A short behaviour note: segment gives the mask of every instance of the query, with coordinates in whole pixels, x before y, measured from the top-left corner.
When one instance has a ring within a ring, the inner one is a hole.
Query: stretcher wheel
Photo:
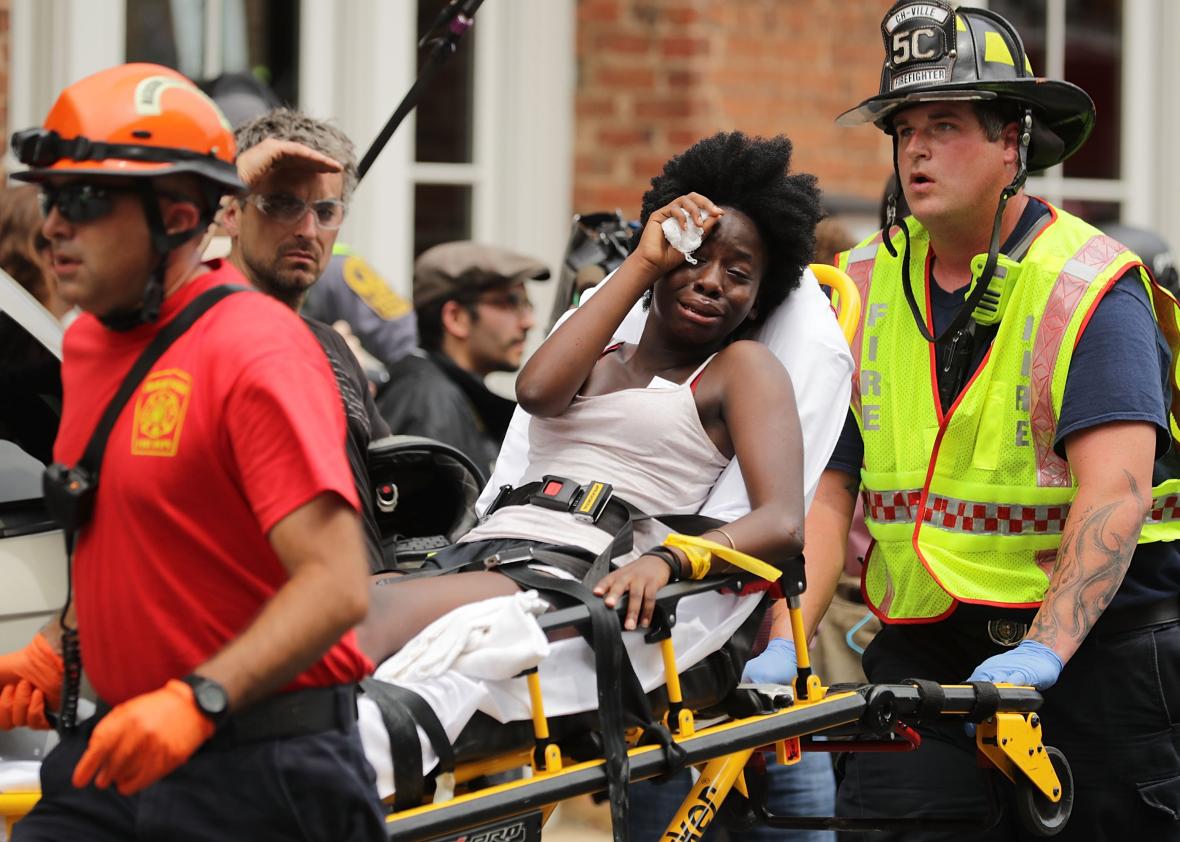
[[[862,716],[862,722],[869,731],[879,736],[884,736],[891,733],[896,719],[896,698],[893,692],[884,688],[874,687],[867,697],[865,710]]]
[[[1023,826],[1035,835],[1046,837],[1054,836],[1062,830],[1070,816],[1074,797],[1074,785],[1071,770],[1063,753],[1055,747],[1046,747],[1046,751],[1061,783],[1062,793],[1060,800],[1055,803],[1046,798],[1028,779],[1021,780],[1016,786],[1016,812]]]

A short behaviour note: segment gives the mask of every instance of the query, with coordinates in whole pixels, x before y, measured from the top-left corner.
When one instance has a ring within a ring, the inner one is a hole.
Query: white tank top
[[[645,388],[630,388],[592,397],[577,396],[564,412],[553,418],[532,418],[529,427],[529,464],[519,484],[539,481],[546,473],[567,478],[580,484],[596,480],[612,483],[616,495],[648,514],[696,514],[729,459],[716,448],[700,421],[691,386],[715,355],[711,356],[680,385],[657,377]],[[578,521],[572,514],[530,505],[503,507],[462,538],[462,542],[498,538],[519,538],[581,547],[597,554],[607,546],[612,536],[595,526]],[[641,521],[635,525],[635,550],[615,561],[623,564],[666,537],[669,530],[655,521]]]

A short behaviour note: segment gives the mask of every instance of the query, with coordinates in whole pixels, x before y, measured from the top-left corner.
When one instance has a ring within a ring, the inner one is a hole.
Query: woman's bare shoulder
[[[753,372],[765,372],[770,374],[786,376],[786,371],[781,362],[767,346],[754,340],[736,340],[718,353],[717,360],[728,371],[739,370]]]

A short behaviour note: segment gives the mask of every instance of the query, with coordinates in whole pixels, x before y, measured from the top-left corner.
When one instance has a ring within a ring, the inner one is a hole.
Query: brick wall
[[[890,168],[889,145],[884,135],[872,127],[840,128],[833,121],[836,115],[877,90],[882,54],[878,25],[889,0],[860,0],[850,3],[827,0],[579,0],[577,26],[578,78],[576,102],[574,209],[581,212],[619,208],[636,215],[641,194],[666,159],[700,138],[721,130],[739,129],[754,134],[788,133],[795,145],[794,167],[817,175],[825,192],[877,201]]]

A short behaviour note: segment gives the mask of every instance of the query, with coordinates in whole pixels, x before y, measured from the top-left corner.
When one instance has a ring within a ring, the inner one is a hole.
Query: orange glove
[[[51,727],[46,714],[46,704],[51,710],[57,708],[60,702],[64,668],[62,657],[56,652],[42,633],[38,632],[24,649],[0,656],[0,731],[18,727],[46,729]]]
[[[108,788],[113,782],[122,795],[132,795],[161,779],[183,764],[215,731],[215,724],[197,708],[192,687],[174,678],[158,690],[135,697],[113,708],[92,732],[88,747],[76,766],[72,779],[75,788],[83,788],[93,781],[98,788]]]

